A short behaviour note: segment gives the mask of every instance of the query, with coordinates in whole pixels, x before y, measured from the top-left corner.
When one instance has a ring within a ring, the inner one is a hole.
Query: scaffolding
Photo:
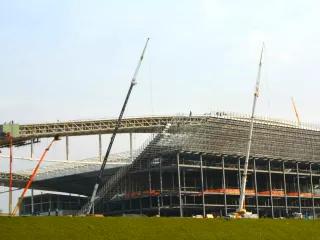
[[[138,153],[131,164],[119,169],[105,184],[100,190],[97,201],[99,212],[112,215],[136,213],[151,215],[169,215],[188,216],[200,214],[204,216],[208,213],[223,216],[235,211],[239,203],[241,177],[246,149],[247,135],[250,122],[243,118],[239,119],[218,116],[205,118],[197,125],[187,123],[181,124],[178,118],[173,120],[159,133],[152,137]],[[266,123],[260,119],[255,126],[252,149],[248,173],[248,185],[245,202],[246,208],[263,216],[274,217],[291,216],[296,212],[300,212],[308,216],[316,217],[320,212],[320,191],[318,190],[320,181],[320,167],[319,163],[320,151],[320,131],[305,129],[284,123],[279,125],[272,122]],[[80,214],[85,210],[85,205]]]
[[[225,216],[237,209],[239,196],[241,177],[246,150],[247,134],[249,130],[249,116],[240,115],[223,112],[213,112],[202,116],[172,116],[164,118],[146,118],[142,121],[124,122],[124,131],[137,132],[153,132],[153,134],[140,149],[123,157],[123,164],[118,166],[111,176],[106,177],[104,186],[100,188],[96,204],[96,211],[109,215],[132,214],[189,216],[199,214],[203,215],[210,214]],[[246,191],[246,209],[268,217],[291,216],[296,212],[300,212],[307,216],[317,217],[320,213],[320,129],[314,125],[303,125],[299,126],[293,122],[273,120],[259,117],[255,121],[252,149],[248,171],[248,187]],[[91,160],[86,159],[77,163],[72,161],[50,167],[39,174],[38,179],[60,178],[67,175],[97,171],[100,161],[96,158]],[[23,181],[29,176],[13,174],[13,179],[19,178]],[[8,178],[7,174],[2,174],[2,178]],[[83,211],[87,206],[82,206]]]
[[[39,141],[43,138],[55,137],[55,135],[64,136],[78,136],[85,135],[108,134],[112,133],[116,123],[116,119],[109,119],[85,120],[63,121],[48,123],[42,123],[15,125],[18,129],[18,134],[14,139],[14,144],[18,145],[29,144]],[[250,116],[231,112],[221,111],[213,111],[205,114],[188,116],[183,114],[170,116],[163,115],[159,116],[129,117],[123,119],[118,133],[159,133],[164,126],[174,120],[178,119],[180,124],[188,124],[197,125],[209,118],[215,118],[239,121],[250,121]],[[304,123],[300,125],[296,122],[279,119],[262,117],[260,116],[255,119],[255,124],[270,125],[287,128],[294,128],[304,130],[319,131],[320,127],[316,124]],[[0,125],[0,147],[4,147],[8,146],[8,140],[1,138],[2,133],[1,130],[2,125]]]

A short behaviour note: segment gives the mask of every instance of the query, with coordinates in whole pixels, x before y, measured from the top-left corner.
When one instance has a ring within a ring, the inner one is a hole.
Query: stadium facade
[[[203,117],[194,125],[193,117],[184,117],[182,122],[180,117],[175,117],[158,127],[158,133],[154,133],[144,146],[139,149],[129,163],[106,169],[105,182],[98,192],[98,197],[95,204],[95,213],[102,213],[106,215],[141,214],[151,216],[157,215],[164,216],[188,216],[212,214],[216,216],[225,216],[235,211],[238,206],[240,187],[240,178],[242,173],[248,138],[249,126],[249,118],[232,116],[222,113],[218,113],[214,115]],[[291,123],[261,119],[257,119],[254,125],[253,142],[249,165],[249,172],[245,203],[246,209],[259,214],[260,217],[290,217],[297,213],[301,213],[307,217],[320,217],[320,131],[313,127],[302,127]],[[45,179],[38,178],[33,188],[55,191],[63,191],[81,195],[78,206],[73,205],[73,212],[84,213],[87,206],[82,204],[85,196],[90,196],[95,174],[98,168],[72,174],[56,176]],[[30,197],[24,199],[22,214],[31,214]]]

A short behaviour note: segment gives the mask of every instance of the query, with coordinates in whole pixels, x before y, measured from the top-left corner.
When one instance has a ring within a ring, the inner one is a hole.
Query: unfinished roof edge
[[[247,120],[251,117],[247,114],[243,114],[235,112],[221,111],[210,111],[212,112],[201,114],[197,114],[190,116],[190,114],[186,114],[180,113],[173,115],[154,115],[132,116],[126,116],[123,120],[148,119],[167,118],[173,117],[172,118],[182,117],[180,118],[193,118],[200,117],[198,118],[209,117],[228,118],[236,120]],[[317,124],[309,122],[301,122],[300,126],[297,121],[290,120],[263,116],[260,115],[255,117],[255,122],[259,123],[272,124],[280,126],[285,126],[299,128],[303,129],[320,131],[320,124]],[[29,127],[36,126],[46,125],[51,124],[55,124],[78,123],[94,122],[107,121],[112,121],[117,119],[112,117],[112,118],[83,119],[52,122],[36,123],[20,124],[19,126]],[[9,123],[4,123],[1,127],[5,125],[12,125]],[[18,125],[16,122],[14,125]]]

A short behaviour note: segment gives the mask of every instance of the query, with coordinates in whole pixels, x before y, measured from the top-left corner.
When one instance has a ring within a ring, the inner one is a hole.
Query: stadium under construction
[[[95,201],[94,212],[109,215],[140,214],[151,216],[188,216],[212,214],[216,216],[226,216],[238,208],[242,173],[246,154],[250,117],[220,112],[215,112],[210,114],[199,116],[175,116],[126,118],[122,120],[119,133],[131,135],[137,133],[149,133],[151,137],[137,150],[133,150],[131,141],[130,150],[127,154],[112,154],[104,171],[102,184],[99,189]],[[256,118],[254,122],[253,136],[248,171],[248,179],[245,198],[245,208],[263,217],[291,217],[296,213],[301,213],[305,216],[317,218],[320,214],[320,130],[315,126],[299,124],[293,122]],[[74,161],[68,160],[41,168],[32,185],[32,189],[56,192],[25,197],[20,208],[20,215],[48,215],[81,214],[92,190],[101,162],[101,135],[111,133],[117,120],[105,120],[62,122],[39,124],[19,125],[12,123],[1,125],[3,136],[9,128],[14,135],[13,144],[17,146],[28,144],[33,148],[35,142],[58,135],[66,138],[66,149],[68,153],[69,136],[92,135],[99,135],[99,158]],[[12,183],[15,188],[23,188],[30,177],[30,171],[14,172]],[[1,172],[1,184],[9,186],[9,172]],[[8,147],[8,142],[4,136],[0,142],[1,147]]]

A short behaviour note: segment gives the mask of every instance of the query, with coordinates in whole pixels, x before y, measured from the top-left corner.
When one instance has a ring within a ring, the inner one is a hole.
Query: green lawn
[[[320,239],[320,221],[304,220],[280,220],[262,219],[256,220],[250,219],[230,220],[179,218],[115,217],[106,217],[104,218],[94,217],[0,217],[0,240],[21,239],[21,240],[36,239],[56,240],[73,239],[92,239],[96,240],[103,239],[128,239],[132,240],[139,239],[163,239],[167,240],[176,239],[195,239],[199,240],[204,239],[235,239],[239,240],[244,239],[248,240],[253,239],[257,240],[262,239],[303,239],[307,240],[316,239]]]

